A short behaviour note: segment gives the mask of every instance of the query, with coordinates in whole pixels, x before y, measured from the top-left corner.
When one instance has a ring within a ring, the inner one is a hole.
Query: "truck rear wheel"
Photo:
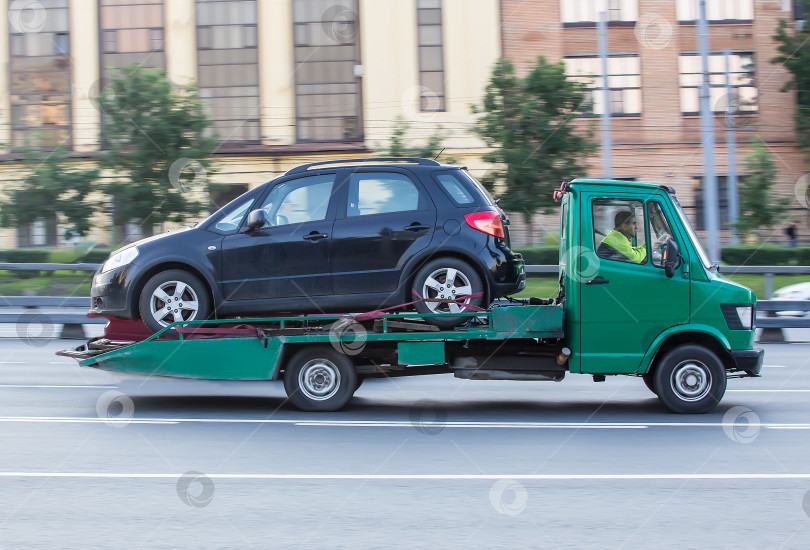
[[[726,390],[727,378],[722,361],[711,350],[699,345],[690,344],[679,346],[667,352],[656,366],[654,377],[654,387],[662,403],[674,413],[704,413],[713,409],[721,400]]]
[[[336,411],[345,406],[352,397],[358,386],[357,375],[354,365],[349,357],[330,347],[319,347],[310,349],[304,348],[294,354],[288,362],[285,370],[284,379],[285,390],[290,400],[297,408],[307,411]]]

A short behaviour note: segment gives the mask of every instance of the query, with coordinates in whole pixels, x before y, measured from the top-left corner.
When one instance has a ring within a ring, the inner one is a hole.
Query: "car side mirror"
[[[259,209],[249,212],[246,223],[246,231],[251,231],[256,230],[262,227],[265,223],[265,219],[264,210]]]
[[[681,260],[679,247],[676,241],[668,238],[664,246],[663,255],[663,264],[667,278],[673,278],[676,269],[680,266]]]

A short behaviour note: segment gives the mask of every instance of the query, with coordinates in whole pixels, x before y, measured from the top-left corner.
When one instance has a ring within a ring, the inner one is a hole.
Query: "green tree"
[[[64,238],[86,235],[91,228],[91,220],[97,210],[97,200],[89,198],[99,177],[99,168],[83,169],[68,158],[68,152],[61,146],[52,151],[29,150],[25,154],[23,162],[23,170],[25,177],[6,186],[6,196],[0,203],[0,224],[4,227],[21,227],[38,220],[46,221],[46,225],[54,225],[60,223],[65,225]]]
[[[454,158],[442,153],[444,147],[443,142],[447,137],[442,126],[438,126],[435,132],[423,143],[416,145],[409,145],[406,136],[411,128],[411,124],[401,116],[397,116],[394,123],[393,133],[390,141],[387,146],[383,149],[382,153],[387,156],[396,157],[406,157],[427,158],[432,159],[441,153],[439,160],[445,163],[451,164],[455,162]]]
[[[582,160],[596,150],[590,129],[576,128],[570,122],[576,114],[582,112],[588,96],[585,85],[567,79],[563,63],[549,63],[540,55],[537,63],[525,77],[518,77],[513,66],[508,60],[500,60],[494,68],[482,105],[473,109],[481,114],[475,129],[487,145],[495,149],[483,158],[497,167],[483,182],[493,193],[501,197],[501,206],[508,211],[521,211],[528,222],[536,210],[554,206],[552,195],[562,180],[584,173]]]
[[[774,162],[764,142],[760,138],[756,138],[753,142],[750,153],[746,157],[744,161],[745,177],[741,180],[739,189],[740,195],[740,214],[735,226],[738,233],[743,238],[753,236],[759,239],[759,231],[770,229],[779,222],[788,208],[788,200],[774,195],[773,188],[778,171]]]
[[[113,222],[117,226],[130,222],[140,223],[145,234],[151,234],[153,226],[167,221],[182,222],[187,216],[197,214],[207,208],[207,201],[198,200],[188,191],[205,188],[211,165],[209,157],[218,141],[206,133],[210,123],[193,86],[173,89],[163,70],[142,68],[134,65],[116,74],[98,100],[103,113],[102,140],[106,150],[102,157],[102,164],[115,174],[115,179],[104,186],[106,192],[113,197]]]
[[[794,77],[782,88],[782,92],[797,90],[797,111],[795,117],[796,129],[800,148],[805,151],[808,162],[810,162],[810,28],[806,25],[801,29],[796,29],[782,18],[773,39],[780,44],[777,48],[780,54],[772,59],[771,63],[782,64]],[[810,0],[799,0],[806,13],[810,13]]]

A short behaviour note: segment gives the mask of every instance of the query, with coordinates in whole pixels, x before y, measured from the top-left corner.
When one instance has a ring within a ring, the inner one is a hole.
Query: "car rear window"
[[[468,174],[460,170],[455,170],[446,172],[437,172],[432,175],[434,179],[445,194],[458,206],[486,206],[493,203],[492,199],[483,187]]]

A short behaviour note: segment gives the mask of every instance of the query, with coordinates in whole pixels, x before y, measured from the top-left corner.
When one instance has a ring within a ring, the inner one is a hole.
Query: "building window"
[[[730,55],[730,76],[733,89],[732,110],[739,114],[758,112],[757,91],[754,81],[754,55],[750,52],[735,52]],[[679,75],[681,112],[686,115],[699,115],[699,93],[703,80],[701,55],[693,54],[679,55]],[[726,84],[726,57],[721,53],[714,52],[709,55],[710,106],[714,113],[725,113],[728,109],[728,102]]]
[[[358,39],[358,16],[356,0],[337,0],[326,2],[319,0],[293,0],[293,19],[297,141],[302,142],[327,141],[362,141],[362,124],[360,106],[360,69]]]
[[[731,229],[729,222],[728,193],[728,176],[722,175],[716,175],[720,230],[726,230]],[[705,230],[704,206],[703,191],[703,176],[694,176],[694,215],[693,224],[696,230]],[[745,178],[741,173],[738,177],[738,197],[740,186]]]
[[[71,120],[70,108],[71,100],[71,67],[69,53],[69,15],[68,0],[39,0],[38,5],[44,10],[40,16],[31,16],[30,9],[15,10],[13,3],[9,11],[10,61],[11,142],[12,148],[37,147],[51,148],[60,145],[70,146]]]
[[[196,0],[197,33],[198,87],[199,96],[205,103],[212,126],[211,130],[217,133],[223,142],[260,142],[260,116],[257,16],[257,0]]]
[[[165,67],[164,38],[164,0],[100,0],[101,69],[104,76],[109,77],[111,70],[120,69],[135,64],[149,68]]]
[[[610,99],[610,114],[614,116],[627,116],[640,115],[642,111],[641,94],[640,61],[639,56],[610,56],[607,60],[609,95]],[[604,101],[601,61],[598,56],[573,56],[565,58],[566,72],[569,78],[583,83],[588,86],[592,105],[591,114],[604,114]]]
[[[564,24],[592,24],[600,20],[600,13],[604,11],[608,22],[633,22],[637,20],[638,10],[638,0],[563,0],[560,2],[561,8],[561,17]]]
[[[417,25],[420,83],[419,104],[419,110],[425,112],[445,111],[445,98],[441,0],[417,0]]]
[[[718,22],[723,21],[730,22],[749,21],[753,21],[753,0],[706,0],[706,17],[708,21]],[[677,19],[681,22],[693,23],[699,18],[699,2],[696,0],[677,0],[676,9]]]

